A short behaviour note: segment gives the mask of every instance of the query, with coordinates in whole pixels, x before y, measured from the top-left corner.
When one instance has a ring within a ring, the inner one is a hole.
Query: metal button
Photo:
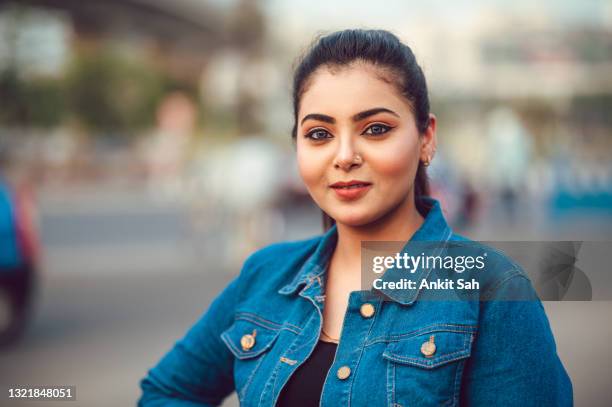
[[[337,371],[337,377],[342,380],[344,380],[350,376],[351,370],[348,366],[341,366]]]
[[[369,318],[373,316],[375,312],[375,310],[374,306],[370,303],[364,303],[360,308],[360,312],[363,318]]]
[[[430,336],[429,340],[425,342],[421,345],[421,352],[424,356],[429,357],[431,357],[436,351],[436,346],[434,342],[434,335]]]
[[[240,341],[243,350],[246,351],[250,350],[255,344],[256,340],[255,339],[256,331],[253,331],[253,334],[247,334],[243,335]]]

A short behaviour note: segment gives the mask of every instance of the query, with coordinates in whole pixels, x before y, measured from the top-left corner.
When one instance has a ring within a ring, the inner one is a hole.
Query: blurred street
[[[175,271],[171,273],[150,272],[144,280],[142,274],[127,272],[123,275],[88,274],[84,269],[82,274],[52,274],[44,279],[36,317],[25,339],[8,353],[0,354],[0,373],[3,383],[26,384],[64,384],[77,385],[77,406],[121,406],[134,405],[139,394],[138,382],[144,375],[145,369],[152,366],[203,312],[214,294],[218,292],[227,280],[223,275]],[[44,405],[75,405],[71,402],[43,402]],[[2,405],[14,405],[4,400]],[[15,405],[25,405],[15,401]],[[31,405],[41,405],[40,401]]]

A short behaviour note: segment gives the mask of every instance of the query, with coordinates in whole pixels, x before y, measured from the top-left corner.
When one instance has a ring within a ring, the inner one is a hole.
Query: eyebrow
[[[374,115],[380,113],[385,112],[400,117],[398,114],[389,109],[382,107],[377,107],[356,114],[352,116],[352,121],[357,122]],[[318,113],[313,113],[305,116],[300,123],[302,126],[305,121],[310,119],[317,120],[332,124],[336,124],[336,120],[333,117],[326,115]]]

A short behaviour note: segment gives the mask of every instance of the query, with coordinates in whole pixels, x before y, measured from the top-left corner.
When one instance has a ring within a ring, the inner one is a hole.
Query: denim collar
[[[335,223],[322,237],[314,252],[303,265],[293,280],[278,291],[281,294],[293,294],[301,284],[309,284],[318,279],[320,284],[320,278],[326,271],[337,242],[337,228]],[[428,211],[423,223],[411,238],[409,242],[418,241],[447,242],[452,235],[452,231],[445,219],[439,201],[430,197],[420,197],[422,202]],[[397,302],[406,305],[412,304],[418,296],[419,289],[393,290],[380,290],[372,289]],[[416,281],[426,278],[431,270],[427,269],[419,269],[415,274]],[[382,277],[383,281],[390,279],[387,272]],[[402,251],[407,250],[405,246]]]
[[[335,223],[322,237],[317,246],[315,251],[307,260],[296,275],[292,282],[286,285],[278,291],[281,294],[293,294],[301,284],[309,284],[314,280],[321,277],[326,271],[327,267],[337,243],[337,228]]]

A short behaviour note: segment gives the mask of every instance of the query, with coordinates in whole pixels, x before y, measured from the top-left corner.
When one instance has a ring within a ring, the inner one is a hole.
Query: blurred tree
[[[50,128],[56,126],[60,123],[65,111],[63,82],[59,79],[45,78],[35,78],[26,81],[19,76],[17,70],[8,68],[0,73],[0,99],[6,102],[0,110],[0,124],[10,126],[44,128]]]
[[[262,11],[260,2],[255,0],[240,0],[233,11],[229,16],[229,20],[227,26],[230,42],[232,46],[248,56],[255,54],[257,57],[263,50],[265,43],[266,26],[265,17]]]
[[[62,80],[55,78],[24,77],[24,63],[19,61],[18,53],[19,32],[24,20],[27,16],[28,10],[17,5],[13,5],[4,9],[4,15],[1,40],[3,44],[3,65],[0,71],[0,99],[3,103],[0,112],[0,124],[7,126],[48,128],[56,125],[60,122],[65,106],[63,102],[62,87]]]
[[[28,116],[27,109],[28,105],[26,100],[25,83],[20,79],[16,70],[12,67],[4,70],[0,73],[0,98],[3,102],[0,111],[0,123],[11,126],[25,124],[28,120]]]
[[[108,49],[97,49],[78,52],[67,72],[67,81],[68,101],[71,112],[79,122],[94,135],[108,135],[112,134],[133,135],[136,131],[150,126],[154,123],[155,111],[158,103],[171,86],[171,80],[163,73],[157,70],[154,65],[141,60],[128,58]]]
[[[262,61],[266,38],[266,30],[265,17],[261,9],[261,2],[252,0],[240,0],[230,15],[227,26],[231,46],[237,49],[242,54],[240,74],[238,79],[239,83],[237,99],[236,114],[240,135],[254,134],[263,130],[263,121],[259,110],[261,94],[257,90],[257,86],[250,82],[257,80],[257,66]]]
[[[30,126],[42,128],[50,128],[58,126],[61,122],[66,112],[66,105],[64,81],[50,78],[38,78],[27,82],[26,88],[26,97],[29,114]]]

